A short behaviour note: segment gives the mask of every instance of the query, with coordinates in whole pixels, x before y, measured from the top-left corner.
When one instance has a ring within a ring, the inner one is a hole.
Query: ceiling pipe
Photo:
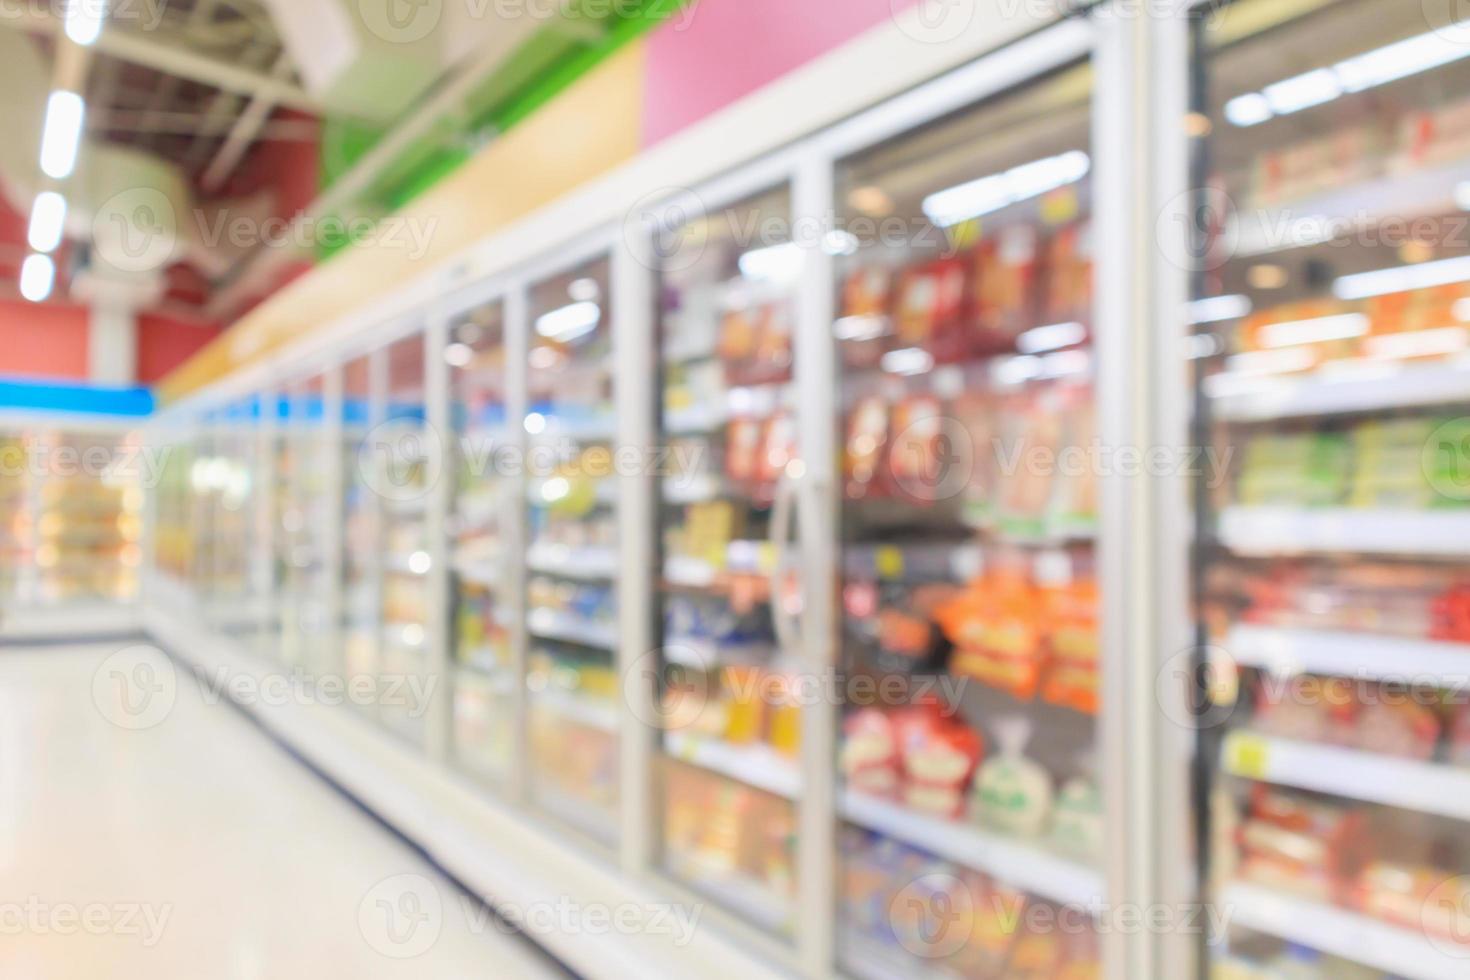
[[[297,84],[270,77],[196,52],[174,41],[157,40],[139,33],[110,26],[105,29],[93,49],[131,63],[205,84],[212,87],[249,96],[266,95],[278,104],[317,114],[323,112],[320,103]],[[31,10],[0,18],[0,26],[51,38],[65,37],[61,19],[47,13]]]
[[[475,58],[414,109],[295,219],[292,231],[345,209],[372,187],[375,181],[418,141],[429,135],[444,119],[462,111],[465,102],[518,47],[544,25],[536,17],[524,16],[507,24],[482,46]],[[225,287],[216,292],[205,309],[210,318],[225,321],[259,295],[269,291],[276,275],[300,256],[296,250],[288,248],[258,248],[243,259],[231,272]],[[287,240],[310,240],[294,233]]]
[[[269,120],[276,103],[266,95],[256,94],[235,122],[224,142],[204,172],[201,182],[205,192],[211,194],[223,187]],[[293,67],[289,52],[283,51],[272,68],[271,75],[278,78],[288,77]]]

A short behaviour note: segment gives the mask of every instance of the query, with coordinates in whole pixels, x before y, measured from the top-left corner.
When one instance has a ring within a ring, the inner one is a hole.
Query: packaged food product
[[[1385,861],[1375,861],[1364,868],[1357,884],[1358,906],[1368,914],[1406,928],[1426,930],[1438,937],[1463,941],[1470,937],[1470,886],[1465,883],[1466,879],[1437,868]],[[1470,954],[1470,942],[1466,948]]]
[[[1001,751],[982,766],[976,778],[974,815],[981,824],[1008,833],[1025,837],[1040,837],[1051,819],[1053,806],[1053,790],[1051,778],[1044,768],[1023,754],[1031,735],[1031,725],[1024,717],[997,720],[994,731]]]
[[[1470,704],[1462,703],[1455,709],[1449,757],[1452,764],[1464,766],[1470,766]]]
[[[1044,265],[1046,280],[1041,321],[1046,324],[1069,322],[1089,323],[1093,302],[1093,262],[1091,224],[1086,220],[1065,226],[1053,233],[1047,243]]]
[[[781,411],[772,416],[765,427],[755,478],[762,484],[772,486],[779,480],[789,462],[795,458],[797,447],[797,435],[794,416],[790,412]]]
[[[902,762],[896,734],[890,717],[879,708],[862,708],[851,714],[844,723],[844,738],[839,763],[849,788],[876,796],[897,797],[900,787]]]
[[[1043,604],[1037,590],[1027,581],[1009,570],[1000,570],[980,577],[954,599],[936,610],[936,617],[956,648],[951,657],[951,671],[1008,692],[1022,701],[1036,697],[1047,656],[1042,623]]]
[[[898,494],[914,503],[932,506],[937,500],[937,490],[942,484],[945,476],[941,468],[949,463],[941,459],[945,420],[939,400],[929,396],[914,396],[900,403],[894,411],[891,446],[887,454],[888,466]]]
[[[895,720],[903,764],[903,801],[911,808],[938,816],[955,819],[963,813],[966,793],[983,753],[983,741],[980,735],[962,721],[947,713],[938,700],[925,698],[901,713]]]
[[[730,422],[727,428],[726,473],[731,480],[739,484],[754,483],[760,470],[760,455],[764,428],[762,420],[754,418],[738,418]]]
[[[1047,624],[1050,659],[1041,693],[1043,700],[1089,714],[1096,714],[1100,706],[1100,627],[1099,623],[1100,595],[1095,577],[1085,576],[1064,585],[1055,585],[1044,590],[1045,620]]]
[[[874,494],[880,487],[880,468],[886,454],[889,426],[889,409],[887,401],[881,397],[871,396],[860,400],[849,415],[844,466],[845,480],[845,496],[849,499],[861,499]]]
[[[1339,902],[1347,899],[1358,874],[1371,857],[1371,843],[1362,810],[1325,802],[1263,784],[1254,785],[1247,814],[1238,831],[1238,843],[1241,854],[1240,876],[1258,883],[1325,902]]]
[[[963,259],[954,258],[938,260],[905,270],[900,278],[896,314],[897,343],[906,347],[920,347],[930,352],[937,361],[956,360],[963,356],[964,325],[962,317],[965,309],[966,289],[966,272]]]
[[[975,250],[972,276],[975,283],[977,340],[983,352],[1010,349],[1019,333],[1037,325],[1038,233],[1031,225],[1016,225],[1003,229],[995,236],[984,239]]]
[[[1054,811],[1052,838],[1060,848],[1089,860],[1096,860],[1102,855],[1104,843],[1104,813],[1102,796],[1095,779],[1090,776],[1078,776],[1067,781],[1057,795]]]

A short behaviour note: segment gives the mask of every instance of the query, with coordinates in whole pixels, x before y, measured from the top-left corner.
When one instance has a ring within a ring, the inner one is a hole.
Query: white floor
[[[7,980],[273,980],[359,978],[535,978],[561,975],[521,939],[510,936],[406,847],[283,752],[227,705],[207,703],[193,682],[181,680],[171,710],[151,727],[132,731],[109,699],[106,659],[116,648],[0,650],[0,976]]]

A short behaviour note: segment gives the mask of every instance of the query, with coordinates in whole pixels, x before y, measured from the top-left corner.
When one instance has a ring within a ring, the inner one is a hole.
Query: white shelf
[[[616,420],[611,414],[576,418],[561,418],[553,414],[546,416],[547,424],[544,431],[531,437],[532,444],[546,444],[558,439],[565,439],[578,442],[604,442],[613,440],[616,436]]]
[[[529,611],[528,620],[528,630],[531,635],[538,638],[560,641],[606,650],[614,650],[617,645],[617,631],[611,626],[587,620],[581,617],[558,612],[544,608],[536,608]]]
[[[1465,947],[1463,956],[1453,954],[1447,941],[1442,949],[1422,932],[1405,929],[1357,913],[1284,894],[1257,885],[1237,883],[1225,888],[1217,904],[1233,912],[1232,925],[1286,940],[1412,980],[1463,980],[1470,972],[1470,947]]]
[[[1218,533],[1221,544],[1242,555],[1274,555],[1308,553],[1341,553],[1386,554],[1432,557],[1470,557],[1470,509],[1437,511],[1427,510],[1304,509],[1287,507],[1227,507],[1220,513]]]
[[[714,584],[719,579],[720,569],[710,562],[685,556],[669,556],[664,563],[664,579],[672,584],[692,588],[706,588]]]
[[[1459,768],[1440,763],[1425,762],[1351,749],[1238,731],[1230,734],[1223,748],[1222,768],[1231,775],[1367,802],[1470,821],[1470,768]]]
[[[694,475],[667,477],[662,482],[662,498],[668,504],[679,505],[708,502],[719,499],[725,492],[726,486],[724,479],[718,474],[703,473]]]
[[[1043,847],[990,832],[965,822],[944,820],[916,813],[894,802],[849,790],[842,795],[842,816],[850,822],[992,876],[1008,884],[1053,901],[1067,905],[1094,906],[1106,900],[1105,882],[1101,873],[1076,860],[1053,853]]]
[[[1304,376],[1266,378],[1217,375],[1206,381],[1215,419],[1228,422],[1248,422],[1406,408],[1470,402],[1470,364],[1464,360],[1421,367],[1386,364],[1355,365]]]
[[[491,588],[499,588],[505,579],[503,569],[496,563],[482,558],[464,557],[456,557],[452,563],[453,570],[465,581]]]
[[[703,869],[695,859],[682,855],[672,855],[668,858],[670,870],[688,883],[699,893],[710,896],[720,905],[769,933],[789,931],[793,916],[792,903],[776,893],[764,883],[742,874],[726,872],[717,875]]]
[[[1268,669],[1280,675],[1307,673],[1359,678],[1391,679],[1415,683],[1441,679],[1470,677],[1470,645],[1359,632],[1319,631],[1244,624],[1236,624],[1229,633],[1224,646],[1233,660],[1240,665]]]
[[[775,647],[765,644],[721,644],[705,638],[673,635],[666,637],[663,647],[665,660],[672,663],[704,670],[714,669],[726,663],[766,663],[776,656]]]
[[[729,418],[728,413],[721,408],[705,406],[695,408],[666,412],[663,419],[665,433],[672,436],[708,434],[725,427]]]
[[[1459,212],[1456,189],[1459,184],[1470,179],[1470,162],[1458,162],[1432,169],[1415,170],[1410,180],[1401,173],[1391,173],[1339,187],[1301,199],[1241,209],[1235,219],[1236,243],[1234,257],[1250,257],[1283,250],[1297,240],[1308,242],[1295,232],[1299,229],[1305,232],[1318,225],[1331,223],[1334,227],[1375,226],[1387,215],[1402,220]]]
[[[590,728],[609,733],[616,733],[618,726],[618,712],[615,704],[609,701],[555,689],[530,693],[530,704],[534,710],[544,709],[564,719]]]
[[[679,760],[728,777],[763,791],[789,799],[796,798],[802,783],[797,762],[766,745],[735,745],[714,739],[682,732],[667,732],[665,744],[669,755]]]
[[[610,580],[615,577],[618,569],[618,554],[615,549],[608,547],[575,548],[563,545],[542,543],[533,545],[527,552],[527,566],[533,572],[580,580]]]

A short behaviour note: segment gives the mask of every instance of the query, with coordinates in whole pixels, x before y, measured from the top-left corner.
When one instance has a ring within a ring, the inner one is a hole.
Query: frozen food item
[[[941,404],[937,398],[926,396],[914,396],[897,405],[893,415],[891,446],[887,454],[889,470],[899,496],[919,505],[934,505],[937,499],[935,490],[943,481],[941,453],[945,422]]]
[[[891,307],[894,279],[893,271],[884,265],[869,264],[854,269],[846,278],[843,288],[841,316],[846,317],[886,317]]]
[[[1091,222],[1081,221],[1066,226],[1053,233],[1047,242],[1044,265],[1045,283],[1041,320],[1045,324],[1068,322],[1090,323],[1093,301],[1093,259]]]
[[[1001,462],[999,449],[1002,405],[1000,397],[992,391],[981,389],[967,389],[956,398],[949,409],[960,430],[969,436],[972,467],[964,492],[964,512],[966,522],[974,527],[988,527],[995,520],[1002,477]]]
[[[966,353],[963,316],[966,302],[966,273],[964,260],[950,257],[907,269],[900,276],[896,313],[897,343],[902,346],[923,348],[941,362],[963,359]]]
[[[975,250],[972,270],[975,286],[975,317],[980,349],[990,351],[1010,349],[1019,334],[1038,324],[1039,235],[1033,226],[1022,224],[1003,228],[995,236],[984,239]]]
[[[1323,678],[1311,675],[1295,675],[1279,676],[1263,672],[1256,680],[1256,714],[1255,727],[1263,733],[1285,738],[1324,743],[1342,743],[1351,739],[1352,710],[1352,682],[1342,678]]]
[[[1065,782],[1056,798],[1051,838],[1060,848],[1089,860],[1098,860],[1103,853],[1104,839],[1104,811],[1101,790],[1091,773],[1092,765],[1083,766],[1089,774],[1075,777]]]
[[[849,499],[860,499],[877,493],[880,488],[881,466],[885,459],[889,432],[889,405],[882,397],[873,396],[860,400],[849,415],[845,459],[845,496]]]
[[[1051,586],[1044,591],[1045,616],[1050,654],[1050,659],[1041,692],[1042,698],[1048,702],[1090,714],[1096,714],[1100,706],[1100,595],[1095,577],[1084,576],[1068,583]]]
[[[1249,438],[1245,445],[1237,489],[1238,502],[1247,506],[1327,507],[1341,506],[1348,493],[1352,460],[1351,445],[1342,433],[1325,432],[1321,433],[1262,433]]]
[[[748,484],[756,481],[761,465],[760,457],[764,433],[763,421],[757,418],[739,418],[731,421],[727,428],[726,473],[730,480],[738,484]]]
[[[1240,875],[1248,880],[1324,902],[1343,901],[1360,871],[1371,857],[1371,843],[1362,809],[1316,800],[1304,795],[1257,783],[1253,788],[1247,814],[1237,833],[1241,856]]]
[[[1464,766],[1470,766],[1470,704],[1462,704],[1455,709],[1449,756],[1450,761],[1454,764]]]
[[[1001,531],[1019,538],[1037,538],[1046,535],[1052,510],[1059,466],[1035,465],[1037,460],[1058,460],[1063,446],[1065,420],[1062,403],[1049,389],[1032,386],[1006,397],[997,450],[1002,472],[996,524]]]
[[[1438,937],[1463,941],[1470,933],[1470,886],[1464,876],[1456,876],[1439,868],[1379,860],[1365,866],[1357,883],[1357,899],[1359,907],[1368,914],[1408,929],[1425,930]]]
[[[1429,762],[1434,757],[1441,735],[1441,723],[1438,714],[1424,702],[1430,700],[1430,692],[1420,691],[1417,702],[1413,696],[1404,699],[1396,693],[1388,697],[1380,687],[1370,702],[1359,710],[1354,721],[1355,744],[1363,750]]]
[[[782,411],[777,413],[769,419],[764,430],[762,444],[755,475],[759,482],[766,485],[774,485],[780,478],[788,465],[797,455],[797,434],[794,416],[789,412]]]
[[[937,699],[923,698],[894,719],[902,758],[904,779],[903,800],[908,807],[938,816],[955,819],[963,813],[966,793],[983,753],[983,741],[980,734],[947,712]]]
[[[1040,837],[1052,818],[1053,790],[1051,777],[1041,765],[1023,755],[1031,734],[1031,723],[1023,717],[1001,719],[995,723],[995,734],[1000,749],[999,754],[987,761],[977,774],[974,814],[983,825],[1022,837]]]
[[[982,576],[951,601],[936,609],[936,617],[956,647],[951,659],[951,671],[1005,691],[1022,700],[1033,700],[1039,687],[1047,656],[1042,623],[1042,598],[1033,585],[1010,570],[1000,569]]]
[[[850,788],[876,796],[897,797],[900,788],[902,762],[895,730],[889,715],[876,708],[863,708],[850,715],[844,725],[844,738],[839,764]]]

